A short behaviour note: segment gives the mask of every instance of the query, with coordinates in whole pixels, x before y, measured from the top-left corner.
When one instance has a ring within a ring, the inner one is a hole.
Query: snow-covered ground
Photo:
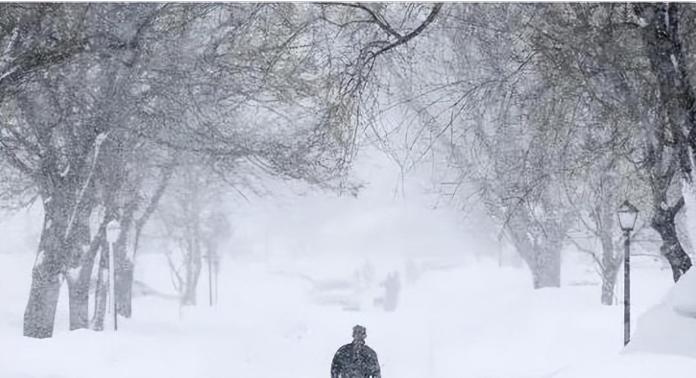
[[[696,342],[693,336],[696,332],[696,301],[693,294],[696,290],[696,271],[689,271],[662,299],[648,310],[643,312],[638,321],[638,326],[632,336],[631,342],[622,354],[590,362],[584,366],[575,366],[562,372],[558,377],[569,378],[594,376],[605,377],[627,376],[634,377],[691,377],[696,369]]]
[[[570,284],[560,289],[532,290],[527,272],[522,269],[499,267],[492,262],[483,262],[424,272],[415,282],[404,284],[397,311],[387,312],[370,305],[360,311],[346,311],[338,306],[318,304],[313,298],[313,283],[290,273],[306,276],[315,274],[308,266],[332,267],[335,277],[350,276],[351,271],[317,261],[288,260],[279,265],[252,258],[227,259],[222,272],[218,306],[207,307],[205,280],[201,285],[201,306],[181,309],[175,301],[150,297],[136,298],[134,319],[121,322],[119,333],[68,332],[63,310],[55,337],[49,340],[34,340],[21,337],[21,316],[27,292],[31,255],[0,255],[0,296],[3,304],[0,313],[0,376],[41,378],[182,377],[326,377],[332,354],[338,346],[349,341],[352,324],[364,324],[368,330],[368,343],[378,351],[384,377],[571,377],[662,376],[664,366],[681,372],[694,371],[696,360],[686,357],[633,354],[617,356],[622,349],[622,307],[598,305],[598,286]],[[634,308],[636,313],[642,313],[659,299],[669,287],[669,274],[652,266],[635,269]],[[165,259],[160,254],[143,255],[139,263],[139,278],[158,290],[170,292]],[[588,273],[587,281],[597,281]]]

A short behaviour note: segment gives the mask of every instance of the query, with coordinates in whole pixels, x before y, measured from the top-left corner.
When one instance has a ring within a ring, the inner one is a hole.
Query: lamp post
[[[109,288],[109,293],[111,300],[111,309],[113,313],[113,321],[114,331],[117,331],[117,303],[115,295],[115,273],[114,244],[118,239],[121,232],[120,223],[116,220],[112,220],[107,224],[106,231],[106,237],[109,247]]]
[[[212,307],[213,305],[213,270],[214,242],[208,242],[207,255],[208,274],[209,294],[209,306]]]
[[[630,342],[630,233],[634,228],[638,213],[638,209],[626,200],[621,205],[617,211],[620,226],[624,234],[624,318],[624,347]]]

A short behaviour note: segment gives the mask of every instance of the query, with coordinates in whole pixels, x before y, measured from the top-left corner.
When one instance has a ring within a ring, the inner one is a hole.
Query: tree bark
[[[122,234],[114,245],[113,249],[115,269],[114,276],[114,291],[117,314],[125,317],[130,318],[132,313],[132,296],[131,294],[132,288],[134,264],[128,259],[126,241],[127,228],[122,230]]]
[[[655,206],[655,213],[652,220],[652,226],[659,234],[663,242],[660,248],[660,252],[669,262],[672,272],[674,281],[677,282],[682,275],[691,267],[692,263],[690,257],[683,249],[677,235],[675,220],[676,214],[680,211],[684,204],[683,196],[673,207],[665,209],[659,206]]]
[[[69,298],[70,330],[89,328],[90,324],[89,309],[89,301],[90,287],[96,256],[103,239],[105,238],[106,221],[107,217],[104,218],[92,240],[90,240],[89,219],[89,215],[92,210],[92,206],[88,206],[80,212],[80,219],[76,220],[73,233],[75,233],[67,239],[74,247],[67,279]]]
[[[533,264],[529,265],[533,276],[533,287],[536,289],[551,287],[561,287],[561,267],[560,246],[555,243],[551,243],[551,245],[538,246],[533,260]]]
[[[79,280],[71,280],[66,280],[68,286],[69,300],[69,322],[70,330],[89,328],[89,314],[88,310],[89,304],[89,281],[86,285]]]
[[[618,274],[619,268],[618,270],[619,265],[614,263],[610,265],[605,267],[602,275],[601,298],[601,303],[604,305],[614,305],[614,291]]]
[[[117,264],[116,278],[117,286],[117,310],[119,314],[127,318],[132,317],[132,291],[134,280],[134,267],[138,250],[140,239],[143,229],[158,206],[160,201],[164,194],[176,166],[176,157],[164,168],[161,179],[152,197],[139,218],[135,219],[135,212],[138,202],[133,202],[133,212],[127,217],[128,231],[132,222],[134,227],[133,249],[131,259],[119,259],[120,264]],[[127,256],[127,238],[123,237],[123,256]]]
[[[51,337],[53,333],[56,309],[60,291],[59,268],[57,262],[45,260],[35,263],[32,273],[32,283],[28,302],[24,313],[23,332],[23,336],[38,338],[46,338]]]
[[[196,239],[190,247],[190,249],[187,254],[186,271],[186,279],[184,283],[185,286],[182,298],[182,305],[196,305],[197,301],[197,286],[199,281],[202,265],[202,258],[200,246],[200,242]]]
[[[99,263],[95,293],[95,297],[94,314],[92,320],[92,330],[101,331],[104,329],[104,323],[106,311],[108,286],[107,284],[109,273],[108,268],[109,270],[108,242],[104,238],[101,244]]]
[[[521,224],[516,224],[508,223],[508,232],[516,249],[532,273],[532,282],[535,289],[550,287],[560,287],[561,283],[561,262],[560,251],[563,244],[559,242],[554,242],[545,238],[539,238],[540,240],[533,241],[526,229],[521,227]]]
[[[614,305],[614,291],[621,261],[622,254],[617,252],[613,237],[613,233],[615,225],[615,208],[613,205],[615,199],[614,192],[605,194],[606,199],[596,210],[600,220],[596,225],[602,249],[602,256],[600,269],[602,274],[601,301],[602,305]],[[613,188],[612,184],[609,188]]]
[[[692,154],[696,153],[696,96],[690,82],[687,65],[686,55],[683,49],[679,33],[680,15],[680,5],[671,3],[660,3],[652,4],[645,3],[634,5],[635,13],[646,22],[642,35],[651,68],[657,80],[661,109],[668,121],[662,127],[669,130],[674,146],[677,150],[679,166],[683,174],[691,179],[693,168],[690,161],[689,150]]]
[[[692,161],[696,148],[696,96],[689,79],[686,55],[681,43],[679,28],[680,20],[680,5],[669,3],[643,3],[634,5],[635,12],[644,22],[642,36],[651,68],[656,79],[660,102],[659,115],[665,121],[657,127],[656,134],[659,140],[652,153],[648,155],[653,170],[662,157],[662,149],[667,145],[674,149],[673,159],[685,177],[693,182]],[[667,205],[667,192],[674,170],[671,166],[663,176],[652,172],[653,208],[654,213],[651,226],[660,234],[662,240],[661,253],[668,261],[672,270],[674,280],[677,281],[691,266],[691,260],[684,251],[678,239],[675,223],[675,216],[683,205],[683,197],[671,209]]]
[[[123,317],[130,318],[132,314],[132,288],[134,277],[134,264],[127,260],[123,260],[116,263],[115,289],[117,313]]]
[[[63,225],[56,213],[52,210],[52,206],[45,206],[44,226],[41,236],[39,248],[32,272],[32,282],[28,302],[24,312],[23,332],[24,336],[39,338],[47,338],[52,336],[53,332],[56,309],[60,291],[60,276],[62,272],[62,235]]]
[[[115,290],[116,310],[118,314],[126,317],[130,317],[132,312],[132,297],[131,293],[133,280],[134,264],[128,255],[128,239],[133,225],[135,212],[137,208],[138,203],[137,199],[133,199],[126,207],[120,219],[121,232],[113,247],[115,270]]]
[[[89,244],[89,224],[82,219],[78,221],[79,225],[74,226],[75,232],[80,234],[79,239],[86,238],[88,240],[81,240],[75,244],[72,254],[74,256],[66,276],[66,282],[68,286],[69,302],[69,326],[70,330],[80,329],[89,327],[89,314],[88,310],[89,304],[89,288],[92,265],[84,264],[82,256],[82,251],[89,248],[84,244]],[[83,276],[87,276],[86,280]]]

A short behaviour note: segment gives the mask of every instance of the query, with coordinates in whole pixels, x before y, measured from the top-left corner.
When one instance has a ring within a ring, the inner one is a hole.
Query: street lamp
[[[638,213],[638,209],[626,200],[621,205],[617,210],[620,226],[624,234],[624,318],[624,345],[628,344],[630,340],[630,233],[634,228]]]
[[[109,248],[108,252],[109,256],[109,295],[110,295],[113,314],[113,321],[114,331],[117,331],[117,303],[115,295],[115,273],[114,244],[118,239],[121,233],[120,223],[114,219],[107,224],[106,231],[106,237]]]

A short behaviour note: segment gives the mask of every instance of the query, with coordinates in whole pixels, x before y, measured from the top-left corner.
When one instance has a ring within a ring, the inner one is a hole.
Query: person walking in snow
[[[357,324],[353,329],[353,342],[340,347],[334,356],[331,367],[331,378],[381,378],[380,368],[376,352],[365,344],[366,332],[366,328]]]
[[[400,288],[400,280],[398,271],[389,274],[386,278],[380,285],[385,288],[385,294],[383,300],[383,306],[385,310],[391,312],[396,310],[397,306]]]

